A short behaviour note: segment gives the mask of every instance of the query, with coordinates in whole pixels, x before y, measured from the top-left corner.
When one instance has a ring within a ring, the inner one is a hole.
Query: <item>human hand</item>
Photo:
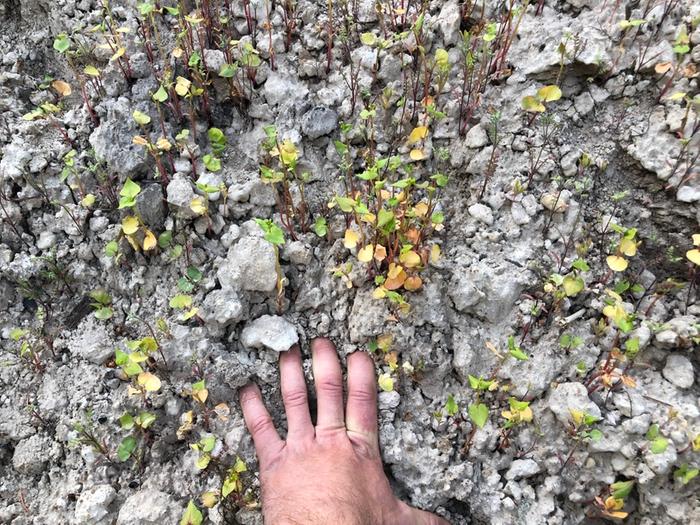
[[[317,399],[317,419],[315,427],[311,419],[300,351],[297,347],[280,355],[281,390],[288,424],[286,441],[281,439],[263,402],[259,388],[251,383],[240,390],[240,400],[246,424],[253,438],[258,457],[262,496],[262,509],[265,522],[274,525],[308,524],[377,525],[448,525],[447,521],[433,514],[412,508],[394,496],[383,469],[378,445],[377,394],[374,365],[370,356],[363,352],[357,352],[348,357],[348,391],[345,412],[343,406],[343,380],[341,367],[333,343],[326,339],[317,339],[312,342],[312,363]]]

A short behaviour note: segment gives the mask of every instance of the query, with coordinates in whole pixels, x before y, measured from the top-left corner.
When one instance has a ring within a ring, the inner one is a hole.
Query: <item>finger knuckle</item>
[[[326,376],[318,379],[316,385],[318,392],[323,395],[337,397],[342,395],[342,379],[338,377],[332,376]]]
[[[284,392],[283,395],[284,402],[286,406],[294,408],[307,405],[308,403],[308,398],[307,393],[305,389],[297,388],[293,388],[295,389],[290,389]]]
[[[271,419],[267,417],[258,417],[251,422],[250,426],[250,430],[251,434],[256,435],[262,434],[269,431],[273,429],[273,424]]]
[[[376,395],[376,392],[368,386],[362,386],[360,387],[354,387],[349,391],[348,396],[351,401],[365,404],[368,403],[374,403]]]

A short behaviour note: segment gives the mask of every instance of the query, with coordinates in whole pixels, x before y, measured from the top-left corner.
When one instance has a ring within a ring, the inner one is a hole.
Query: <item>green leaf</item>
[[[105,247],[105,254],[109,257],[114,257],[118,254],[119,250],[119,246],[117,242],[118,241],[110,241]]]
[[[634,358],[639,351],[639,338],[633,337],[634,338],[627,339],[624,344],[627,356],[630,358]]]
[[[319,216],[316,220],[314,224],[314,232],[320,237],[325,237],[328,231],[327,222],[324,217]]]
[[[172,240],[172,232],[170,231],[165,231],[159,235],[158,240],[158,244],[161,249],[163,249],[167,248],[170,244]]]
[[[700,469],[696,468],[690,469],[687,463],[683,463],[681,467],[674,471],[674,477],[678,478],[684,485],[689,483],[693,479],[700,473]]]
[[[658,437],[653,440],[650,447],[650,451],[654,454],[660,454],[666,451],[668,447],[668,440],[663,437]]]
[[[454,416],[458,413],[459,409],[458,404],[456,403],[452,394],[448,395],[447,401],[445,405],[445,410],[449,416]]]
[[[137,444],[136,438],[132,436],[127,436],[122,440],[117,449],[117,456],[119,460],[123,462],[129,459],[136,448]]]
[[[207,170],[213,172],[217,172],[221,170],[221,162],[218,158],[211,154],[207,154],[203,156],[203,161]]]
[[[238,69],[238,64],[224,64],[219,72],[219,76],[225,78],[230,78],[234,77]]]
[[[113,316],[113,312],[112,308],[104,306],[104,307],[97,308],[94,313],[95,318],[96,318],[100,320],[105,320],[109,319]]]
[[[281,228],[278,227],[272,220],[255,218],[255,221],[264,233],[264,237],[267,241],[276,246],[283,245],[285,241],[284,240],[284,234]]]
[[[584,288],[584,280],[580,277],[571,275],[567,275],[563,280],[563,283],[562,283],[565,294],[569,297],[574,296],[581,292]]]
[[[146,429],[152,425],[156,420],[156,416],[149,412],[144,411],[139,414],[134,420],[137,425],[142,429]]]
[[[468,408],[469,417],[475,425],[479,428],[483,428],[488,418],[488,414],[489,412],[487,406],[482,403],[477,404],[470,404]]]
[[[151,120],[150,116],[138,110],[134,110],[132,114],[134,121],[138,124],[142,126],[148,125],[151,121]]]
[[[194,289],[194,285],[191,281],[184,277],[180,277],[177,282],[178,289],[181,291],[185,293],[189,293],[190,292]]]
[[[649,440],[652,441],[658,437],[660,432],[659,425],[655,423],[649,427],[645,437]]]
[[[193,266],[189,266],[186,271],[187,277],[192,281],[196,283],[200,281],[202,281],[201,280],[203,276],[202,272],[197,268]]]
[[[354,208],[355,202],[354,200],[346,197],[336,196],[335,200],[342,212],[348,213],[352,212]]]
[[[577,258],[572,264],[573,267],[581,271],[586,272],[590,270],[588,263],[584,260],[580,258]]]
[[[198,51],[194,51],[190,56],[190,57],[188,61],[188,66],[192,68],[196,68],[201,62],[201,56]]]
[[[161,103],[165,102],[168,98],[168,94],[165,88],[161,85],[157,91],[152,95],[152,99],[157,102]]]
[[[59,34],[55,39],[53,43],[53,48],[60,53],[64,53],[66,51],[70,48],[70,40],[66,34]]]
[[[634,481],[623,481],[619,482],[613,483],[610,487],[612,491],[611,496],[616,499],[624,500],[631,492],[634,485]]]
[[[187,507],[180,520],[179,525],[201,525],[203,520],[203,516],[201,512],[197,507],[192,500],[190,500]]]
[[[508,346],[509,352],[511,356],[518,360],[527,360],[530,358],[516,345],[514,336],[508,336]]]
[[[601,431],[597,429],[593,429],[588,432],[588,436],[592,441],[596,442],[602,439],[603,435]]]
[[[375,35],[373,33],[369,32],[365,32],[360,35],[360,39],[361,43],[368,46],[372,46],[376,43],[377,39]]]
[[[478,378],[470,374],[468,377],[469,381],[470,387],[475,390],[488,390],[495,382],[491,380],[485,380],[480,377]]]
[[[174,309],[183,309],[191,307],[192,303],[192,296],[179,294],[170,299],[169,306]]]
[[[123,430],[130,430],[134,425],[134,419],[129,412],[125,413],[119,418],[119,422],[120,426]]]
[[[138,184],[134,182],[128,177],[119,193],[120,197],[119,210],[127,207],[131,207],[135,205],[135,200],[136,196],[141,192],[141,188]]]

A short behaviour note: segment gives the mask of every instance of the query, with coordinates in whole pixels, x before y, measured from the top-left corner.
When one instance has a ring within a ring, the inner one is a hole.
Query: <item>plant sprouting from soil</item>
[[[284,288],[285,282],[280,263],[279,247],[283,245],[285,241],[284,237],[284,233],[272,220],[255,218],[256,222],[263,232],[263,236],[273,247],[275,255],[277,280],[276,284],[278,306],[280,309],[284,295]]]

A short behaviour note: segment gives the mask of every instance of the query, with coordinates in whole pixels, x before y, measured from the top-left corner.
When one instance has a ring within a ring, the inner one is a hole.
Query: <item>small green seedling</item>
[[[506,430],[518,425],[532,422],[533,417],[533,413],[530,407],[530,402],[526,401],[521,401],[514,397],[509,397],[509,405],[510,409],[502,412],[501,414],[506,420],[504,427]]]
[[[674,471],[674,478],[679,480],[681,484],[686,485],[692,481],[700,473],[700,469],[696,468],[690,468],[687,463],[683,463],[679,468]]]
[[[568,333],[565,333],[560,336],[559,341],[559,345],[563,348],[569,350],[573,350],[579,347],[583,344],[583,337],[573,335]]]
[[[455,400],[453,395],[449,393],[444,409],[448,416],[454,417],[459,411],[459,407]]]
[[[201,438],[198,442],[190,445],[190,448],[198,453],[198,458],[196,462],[197,469],[203,470],[207,468],[212,458],[212,453],[216,447],[217,441],[216,436],[206,436]]]
[[[482,403],[476,403],[468,405],[468,413],[471,420],[478,428],[483,428],[488,420],[489,411],[487,406]]]
[[[107,292],[101,289],[93,291],[89,294],[93,301],[91,305],[95,310],[94,315],[97,319],[104,320],[110,319],[113,315],[113,309],[111,308],[112,298]]]
[[[203,517],[202,513],[194,503],[192,500],[190,500],[180,520],[179,525],[202,525],[203,521]]]
[[[284,233],[272,220],[255,218],[255,221],[264,233],[263,238],[272,244],[274,250],[276,263],[277,285],[277,292],[278,308],[281,309],[282,301],[284,294],[284,277],[281,269],[279,253],[279,247],[285,244]]]
[[[659,454],[663,453],[667,450],[669,443],[668,439],[660,435],[660,428],[658,424],[655,423],[651,425],[646,434],[646,439],[650,441],[649,450],[652,454]]]
[[[591,441],[598,441],[604,436],[600,430],[591,427],[600,420],[600,418],[579,410],[574,409],[570,409],[571,421],[570,427],[568,430],[569,434],[576,440]]]
[[[192,292],[197,284],[202,280],[203,276],[202,272],[197,268],[193,266],[189,266],[186,271],[185,276],[179,278],[177,285],[180,291],[186,294]]]
[[[135,206],[136,202],[136,197],[141,192],[141,188],[138,184],[134,182],[128,177],[119,193],[120,197],[119,202],[119,209]]]
[[[508,350],[510,355],[517,360],[528,360],[529,358],[525,352],[517,345],[515,341],[515,337],[512,335],[508,337]]]
[[[170,308],[183,311],[183,312],[179,319],[182,321],[186,321],[197,315],[199,310],[198,308],[192,305],[192,296],[185,294],[178,294],[171,298],[169,302]]]

